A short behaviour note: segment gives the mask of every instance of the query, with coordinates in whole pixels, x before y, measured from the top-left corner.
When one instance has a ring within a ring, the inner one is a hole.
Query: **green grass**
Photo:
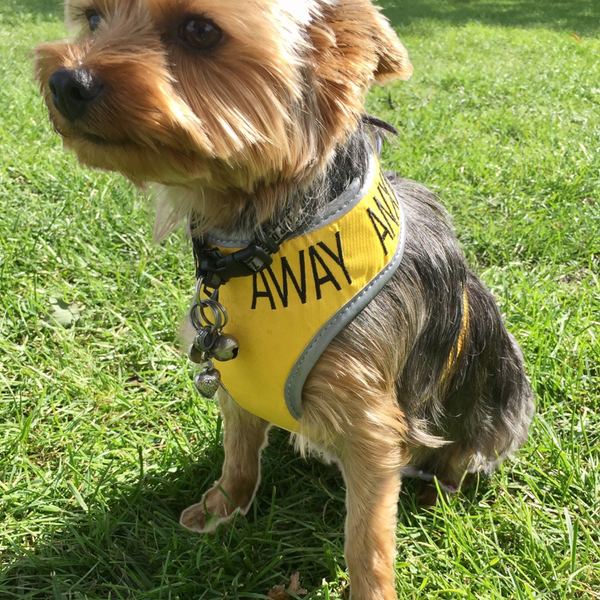
[[[61,149],[32,81],[31,50],[38,42],[63,36],[60,3],[47,0],[1,0],[0,25],[0,599],[66,600],[263,598],[267,591],[299,570],[310,600],[347,597],[343,555],[344,484],[333,468],[294,455],[284,433],[274,433],[264,459],[263,483],[250,514],[204,538],[188,534],[177,525],[178,514],[218,477],[222,460],[221,429],[215,406],[193,394],[190,367],[176,352],[176,330],[193,290],[193,271],[189,243],[177,234],[159,246],[151,245],[151,209],[120,176],[87,171]],[[593,0],[460,0],[384,3],[410,53],[416,71],[412,81],[372,90],[368,110],[398,125],[401,137],[385,150],[386,165],[437,190],[453,216],[465,253],[497,297],[508,325],[522,345],[539,410],[527,446],[488,482],[429,511],[416,508],[413,482],[406,485],[399,503],[397,582],[399,598],[536,599],[600,598],[600,65],[600,2]],[[52,296],[79,307],[82,318],[68,330],[46,320]]]

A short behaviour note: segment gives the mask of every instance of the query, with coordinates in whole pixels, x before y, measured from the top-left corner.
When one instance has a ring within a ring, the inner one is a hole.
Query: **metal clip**
[[[236,357],[238,353],[238,342],[233,336],[221,333],[229,320],[227,311],[218,299],[218,287],[210,292],[204,285],[204,278],[200,277],[197,282],[194,296],[190,312],[190,320],[196,331],[195,339],[188,352],[188,356],[191,361],[203,366],[203,370],[195,378],[196,387],[201,394],[208,398],[213,398],[221,384],[220,372],[214,368],[213,359],[223,361],[230,360]],[[208,297],[202,298],[204,291]]]

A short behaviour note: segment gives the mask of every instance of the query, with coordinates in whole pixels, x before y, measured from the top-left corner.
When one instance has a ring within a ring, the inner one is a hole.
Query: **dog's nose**
[[[89,107],[98,97],[104,86],[103,82],[88,69],[81,69],[71,70],[64,68],[60,68],[49,78],[49,86],[52,96],[52,101],[59,112],[68,120],[73,121],[84,116]]]

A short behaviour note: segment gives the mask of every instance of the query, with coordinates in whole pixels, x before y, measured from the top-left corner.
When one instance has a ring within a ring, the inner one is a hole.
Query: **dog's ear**
[[[379,83],[385,83],[396,79],[407,80],[412,76],[413,68],[408,56],[408,52],[400,41],[396,33],[392,28],[388,20],[379,12],[375,10],[374,35],[376,39],[379,58],[379,63],[375,75],[375,80]]]
[[[345,133],[355,127],[364,110],[364,94],[374,81],[384,83],[398,78],[409,79],[412,73],[412,67],[406,50],[399,40],[389,22],[369,0],[320,0],[318,4],[319,10],[308,28],[308,34],[313,51],[309,59],[308,69],[311,75],[322,123],[328,135],[339,141]]]

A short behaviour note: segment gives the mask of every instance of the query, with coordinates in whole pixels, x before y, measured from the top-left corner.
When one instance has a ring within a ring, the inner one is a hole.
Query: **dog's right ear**
[[[406,51],[389,22],[369,0],[319,0],[318,5],[319,9],[307,31],[313,51],[309,58],[309,68],[322,122],[329,136],[340,142],[346,132],[356,127],[363,113],[365,93],[373,82],[384,83],[397,79],[409,79],[412,73],[412,67]]]

